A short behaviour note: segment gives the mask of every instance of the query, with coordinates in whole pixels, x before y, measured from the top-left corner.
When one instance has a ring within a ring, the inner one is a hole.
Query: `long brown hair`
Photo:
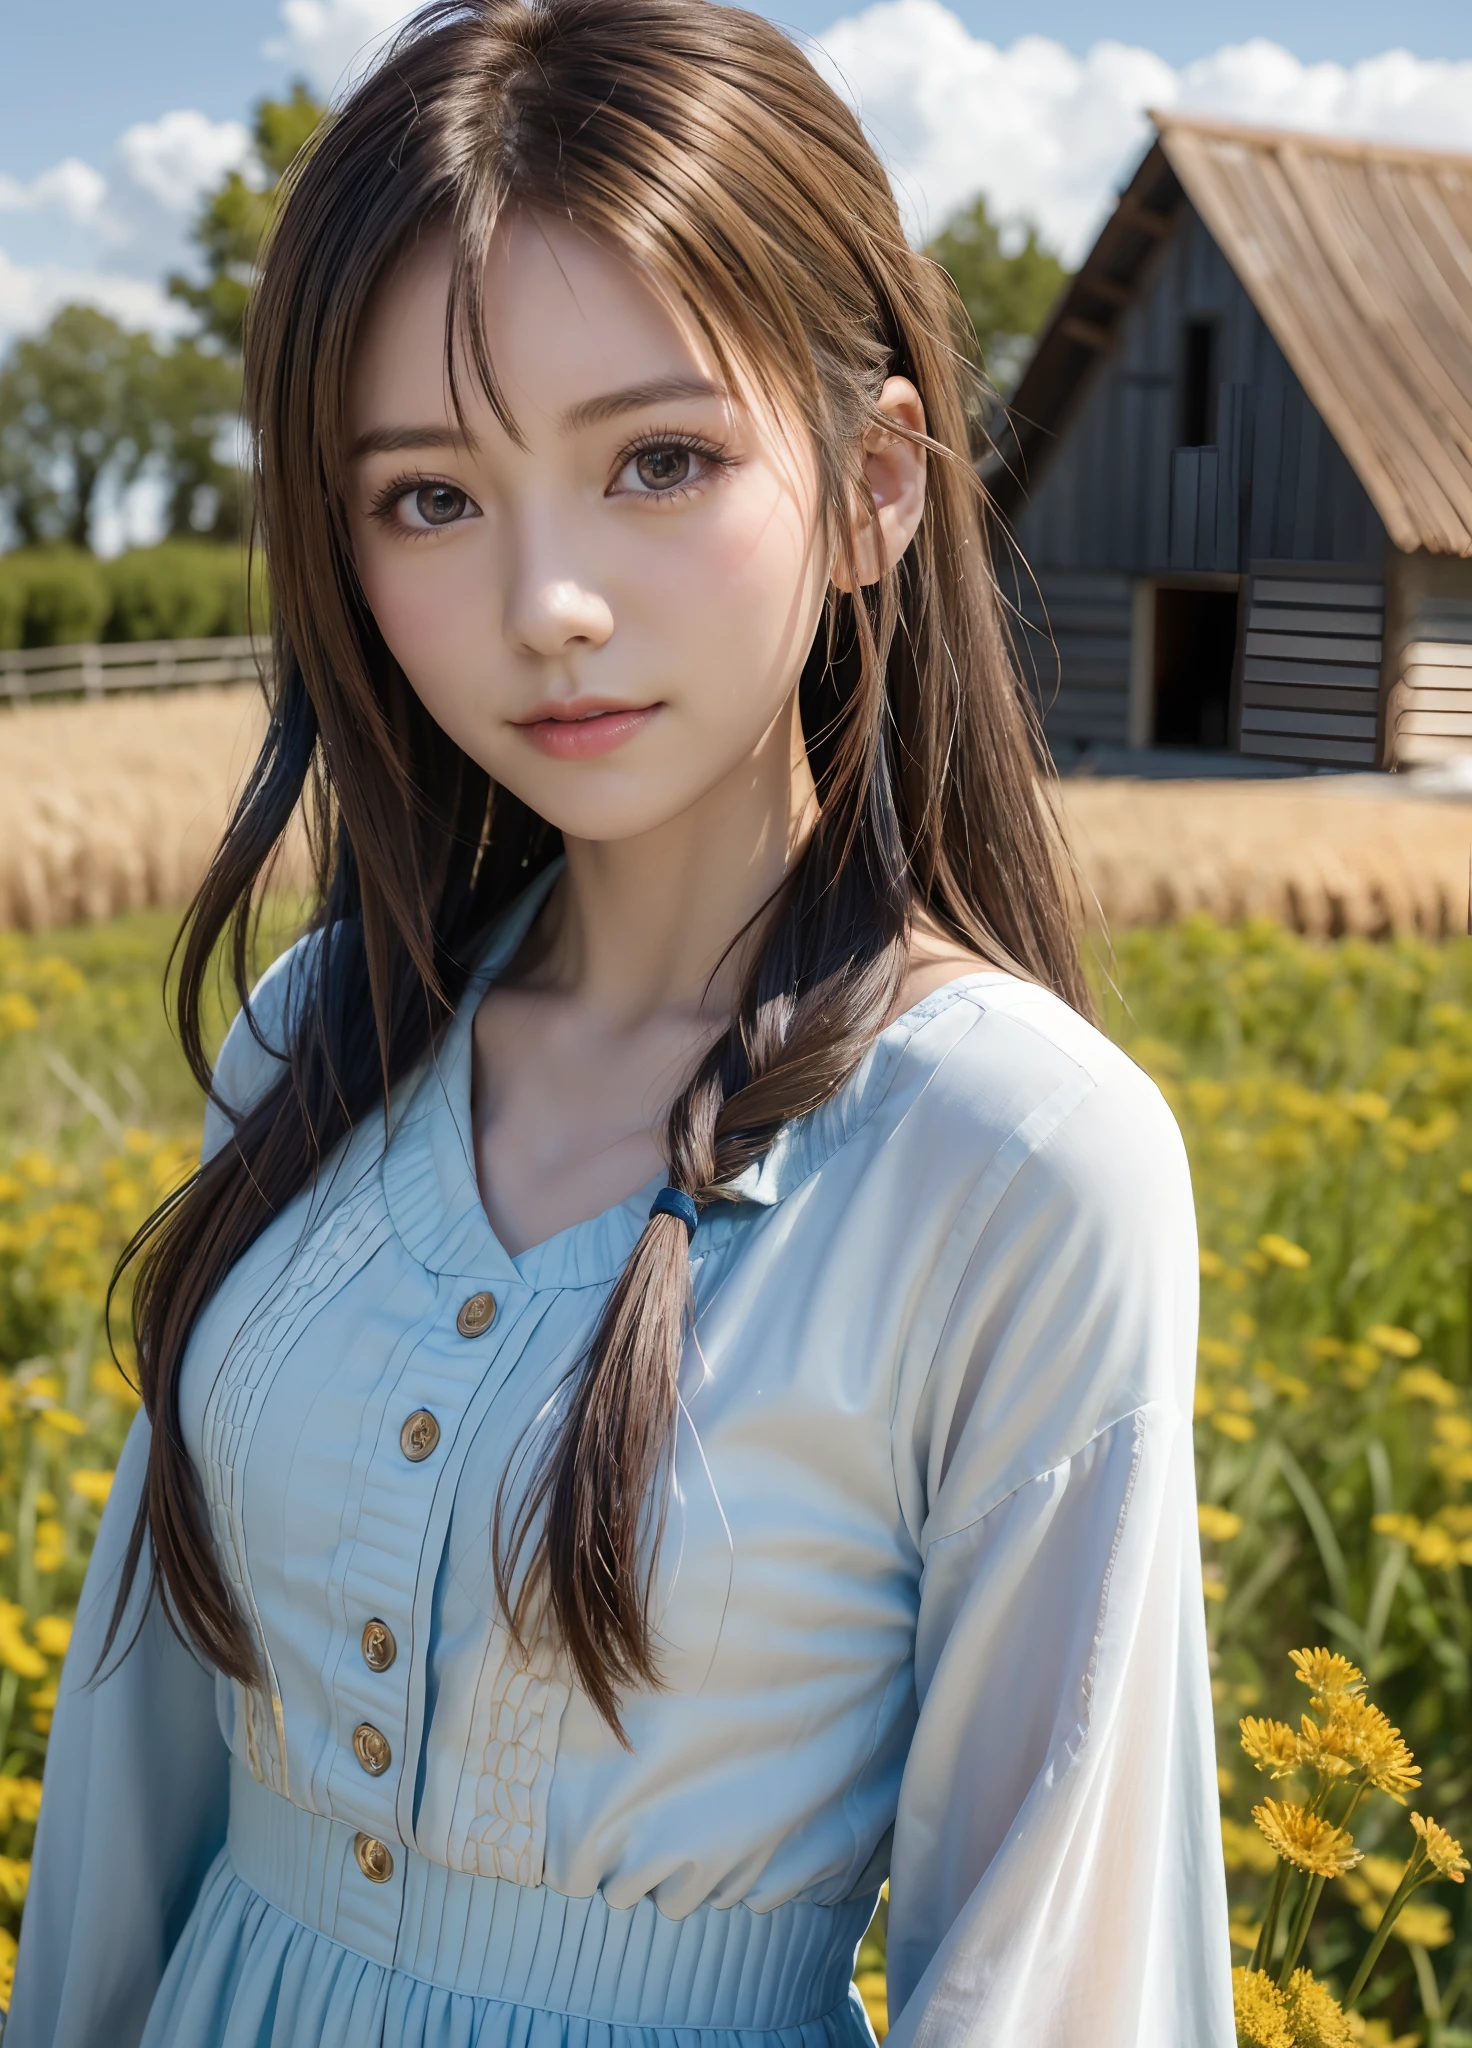
[[[430,224],[450,230],[457,250],[446,342],[453,391],[473,374],[509,426],[476,315],[489,237],[511,206],[568,218],[645,267],[696,318],[723,370],[743,368],[794,403],[817,451],[824,508],[851,574],[848,508],[866,498],[858,446],[887,374],[910,377],[925,403],[930,478],[922,526],[899,566],[855,600],[834,590],[801,680],[801,707],[822,805],[817,828],[757,927],[735,1017],[674,1102],[665,1131],[670,1180],[702,1206],[716,1202],[789,1120],[812,1112],[844,1084],[895,1006],[917,913],[960,943],[1089,1007],[1033,720],[1008,652],[967,436],[971,381],[958,302],[942,272],[908,246],[888,183],[856,120],[790,40],[763,18],[705,0],[438,0],[418,14],[290,172],[246,328],[246,382],[257,504],[273,599],[274,660],[268,739],[184,926],[177,1006],[183,1047],[206,1088],[200,991],[222,936],[244,998],[254,905],[304,794],[316,853],[318,953],[280,1076],[219,1152],[140,1234],[134,1316],[142,1391],[153,1428],[147,1482],[113,1624],[151,1536],[151,1587],[215,1666],[249,1684],[260,1669],[256,1644],[213,1556],[203,1494],[179,1430],[179,1373],[191,1327],[228,1268],[436,1041],[490,923],[558,849],[557,835],[464,755],[431,721],[381,639],[353,571],[343,499],[345,374],[369,296],[407,240]],[[686,1228],[677,1218],[649,1222],[614,1287],[515,1526],[494,1536],[498,1582],[514,1630],[553,1629],[586,1693],[616,1731],[621,1693],[659,1680],[649,1607],[649,1517],[670,1443],[690,1302]]]

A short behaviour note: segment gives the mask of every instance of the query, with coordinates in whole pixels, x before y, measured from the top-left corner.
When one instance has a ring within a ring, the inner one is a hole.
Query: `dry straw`
[[[103,701],[25,706],[0,713],[0,928],[34,929],[112,916],[129,909],[184,903],[199,881],[222,829],[230,801],[257,747],[264,723],[264,710],[254,690],[220,688]],[[305,881],[303,848],[289,845],[279,874],[284,886]]]
[[[1421,800],[1384,778],[1358,776],[1317,780],[1167,783],[1073,778],[1061,785],[1062,815],[1080,863],[1092,917],[1112,930],[1172,922],[1200,911],[1228,924],[1263,915],[1310,936],[1419,934],[1434,938],[1467,931],[1472,801]],[[262,728],[263,711],[253,690],[208,689],[87,704],[37,705],[0,713],[0,928],[38,929],[151,905],[182,905],[198,882]],[[289,847],[279,873],[284,886],[306,880],[303,848]]]

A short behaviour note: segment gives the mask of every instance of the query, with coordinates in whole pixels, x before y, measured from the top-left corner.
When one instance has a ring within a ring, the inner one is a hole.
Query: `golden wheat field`
[[[1444,936],[1467,931],[1472,801],[1420,800],[1383,778],[1354,777],[1279,781],[1159,783],[1078,777],[1061,784],[1061,803],[1092,919],[1111,930],[1174,923],[1199,911],[1227,924],[1262,915],[1306,935]],[[234,687],[0,711],[0,929],[36,930],[186,900],[200,877],[261,732],[263,711],[254,690]],[[287,888],[306,882],[300,844],[287,848],[278,879]]]

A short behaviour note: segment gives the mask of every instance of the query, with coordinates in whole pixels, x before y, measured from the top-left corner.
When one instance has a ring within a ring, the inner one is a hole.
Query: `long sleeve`
[[[1000,1159],[974,1205],[981,1216],[906,1443],[923,1560],[916,1660],[919,1718],[903,1780],[893,1847],[889,1927],[891,2048],[994,2048],[1231,2048],[1234,2034],[1189,1419],[1196,1322],[1196,1256],[1189,1178],[1175,1125],[1150,1085],[1114,1054],[1092,1088],[1067,1090]]]
[[[113,1650],[97,1683],[90,1680],[103,1641],[146,1468],[149,1424],[140,1413],[130,1431],[97,1539],[62,1675],[47,1759],[30,1888],[21,1933],[14,1994],[5,2029],[5,2048],[131,2048],[141,2034],[159,1979],[206,1871],[225,1839],[228,1753],[216,1717],[214,1676],[178,1641],[156,1601],[127,1657]],[[140,1570],[119,1644],[128,1642],[141,1604],[145,1572]]]
[[[6,2048],[126,2048],[139,2039],[159,1980],[207,1869],[226,1837],[228,1752],[216,1715],[215,1676],[180,1642],[156,1600],[126,1655],[142,1603],[148,1565],[140,1564],[127,1618],[98,1680],[93,1680],[146,1472],[149,1424],[140,1413],[127,1438],[87,1574],[71,1644],[64,1664],[45,1768],[43,1797],[5,2040]],[[288,986],[294,999],[301,980],[289,970],[302,949],[294,947],[267,971],[253,993],[251,1007],[268,1045],[263,1048],[240,1013],[229,1029],[215,1069],[216,1090],[234,1110],[243,1110],[273,1079]],[[230,1135],[227,1115],[211,1103],[205,1117],[203,1156],[210,1157]]]

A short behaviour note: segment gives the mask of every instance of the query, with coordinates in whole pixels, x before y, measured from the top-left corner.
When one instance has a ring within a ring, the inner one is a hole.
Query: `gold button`
[[[363,1769],[371,1775],[380,1777],[387,1769],[392,1759],[391,1747],[382,1732],[371,1724],[363,1723],[355,1729],[352,1740],[355,1753]]]
[[[459,1333],[465,1338],[473,1338],[483,1334],[491,1325],[498,1310],[494,1296],[488,1292],[479,1292],[467,1299],[457,1315],[456,1324]]]
[[[393,1858],[386,1844],[377,1839],[359,1831],[355,1837],[355,1853],[358,1864],[364,1875],[373,1883],[385,1883],[391,1878],[393,1871]]]
[[[362,1653],[366,1663],[376,1672],[386,1671],[394,1662],[396,1655],[396,1642],[392,1632],[382,1620],[375,1618],[366,1623],[362,1633]]]
[[[401,1448],[406,1458],[413,1462],[418,1462],[428,1457],[434,1450],[439,1440],[440,1432],[438,1423],[429,1411],[421,1409],[410,1415],[401,1428],[400,1437]]]

